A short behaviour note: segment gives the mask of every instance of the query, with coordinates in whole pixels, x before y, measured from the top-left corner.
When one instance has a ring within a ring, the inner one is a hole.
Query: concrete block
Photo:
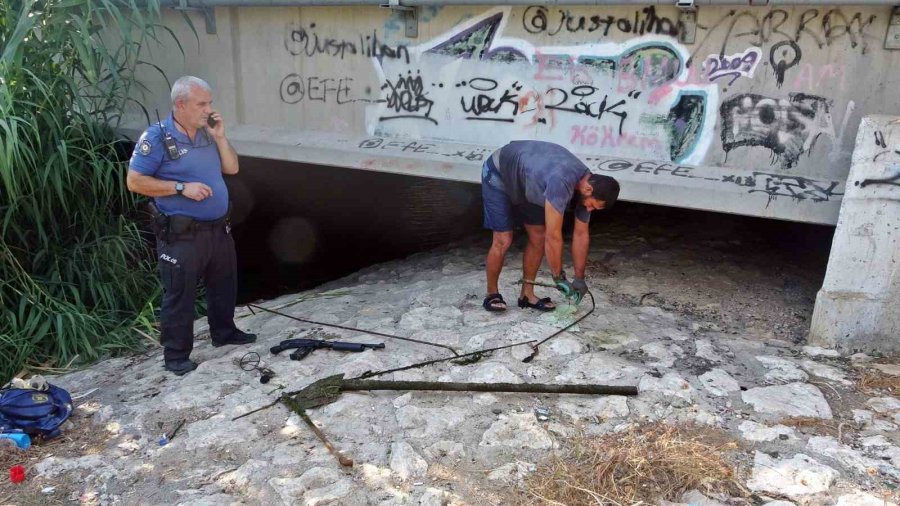
[[[839,349],[844,352],[862,351],[895,354],[900,350],[900,240],[900,178],[891,180],[900,174],[900,118],[884,116],[868,116],[862,120],[858,133],[846,193],[843,199],[823,287],[818,293],[810,330],[810,343]]]

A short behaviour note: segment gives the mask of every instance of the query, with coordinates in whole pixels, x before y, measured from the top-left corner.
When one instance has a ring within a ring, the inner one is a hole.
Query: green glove
[[[583,278],[575,278],[572,283],[575,293],[573,298],[576,305],[580,303],[588,291],[588,286]]]
[[[576,289],[571,282],[566,279],[564,272],[561,271],[558,276],[553,276],[553,280],[555,284],[557,289],[568,299],[574,296]]]

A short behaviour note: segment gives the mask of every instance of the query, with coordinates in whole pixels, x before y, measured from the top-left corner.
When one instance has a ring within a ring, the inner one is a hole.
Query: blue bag
[[[73,410],[71,396],[66,390],[49,384],[47,391],[13,388],[0,390],[0,432],[8,432],[21,431],[33,436],[37,435],[46,438],[51,438],[59,435],[60,431],[59,427],[67,420]]]

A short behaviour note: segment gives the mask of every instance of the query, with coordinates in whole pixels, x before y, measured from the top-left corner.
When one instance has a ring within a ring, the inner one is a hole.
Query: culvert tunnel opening
[[[480,227],[482,218],[480,186],[469,183],[258,158],[242,158],[240,175],[227,178],[232,199],[239,272],[239,304],[306,290],[372,265],[453,244],[478,244],[487,252],[491,234]],[[621,303],[655,306],[695,317],[712,329],[799,341],[806,337],[816,295],[824,277],[834,227],[620,201],[612,210],[594,213],[591,222],[591,252],[587,267],[590,286]],[[513,256],[524,247],[525,232],[519,232],[504,269],[521,269]],[[572,217],[568,214],[564,234],[570,233]],[[571,258],[565,254],[565,264],[571,273]]]

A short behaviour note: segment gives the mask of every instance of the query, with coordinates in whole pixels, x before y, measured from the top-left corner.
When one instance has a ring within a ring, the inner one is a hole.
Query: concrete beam
[[[900,236],[900,118],[884,116],[867,116],[862,120],[858,133],[845,195],[841,208],[823,287],[818,293],[810,330],[810,343],[835,348],[847,352],[861,351],[894,354],[900,352]]]
[[[845,183],[839,180],[826,180],[795,173],[779,173],[764,165],[757,170],[681,164],[674,162],[575,153],[595,172],[615,177],[622,185],[621,198],[628,201],[821,224],[835,224]],[[241,124],[228,127],[228,138],[240,155],[305,163],[467,182],[479,184],[482,161],[499,146],[470,144],[309,131]],[[121,131],[132,139],[137,139],[144,127],[136,122]]]

